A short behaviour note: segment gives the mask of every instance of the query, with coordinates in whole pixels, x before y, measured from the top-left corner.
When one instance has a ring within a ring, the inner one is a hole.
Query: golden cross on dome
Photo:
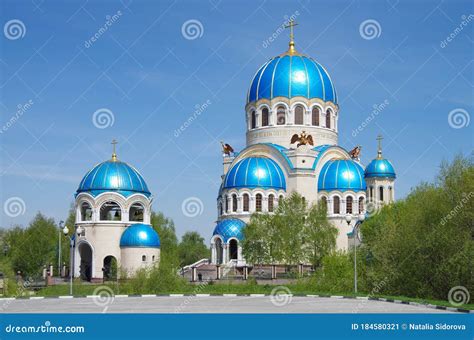
[[[117,139],[113,139],[111,143],[113,146],[112,161],[117,161],[116,149],[116,145],[119,143],[115,140]]]
[[[288,23],[288,25],[285,25],[285,28],[290,28],[290,40],[288,53],[291,55],[294,54],[296,54],[294,39],[294,26],[299,25],[293,20],[295,19],[291,19]]]
[[[377,139],[378,143],[378,151],[377,156],[378,158],[382,158],[382,148],[381,143],[383,139],[382,135],[380,134],[379,134],[376,139]]]

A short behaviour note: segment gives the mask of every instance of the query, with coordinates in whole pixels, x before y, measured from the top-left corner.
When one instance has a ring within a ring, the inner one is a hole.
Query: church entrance
[[[215,242],[216,252],[216,264],[222,264],[223,260],[223,247],[222,242],[220,238],[217,238]]]
[[[91,281],[92,277],[92,250],[91,246],[87,243],[83,242],[79,244],[78,249],[80,260],[80,268],[79,266],[80,272],[80,278],[83,280],[87,281]]]
[[[230,260],[237,260],[238,258],[238,244],[236,240],[235,239],[231,239],[233,240],[230,240],[229,245],[230,256]]]
[[[117,261],[115,257],[110,255],[106,257],[105,256],[103,263],[103,276],[104,280],[115,280],[117,277]]]

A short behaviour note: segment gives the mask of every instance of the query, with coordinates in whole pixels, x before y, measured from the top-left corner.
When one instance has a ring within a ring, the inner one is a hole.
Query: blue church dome
[[[240,219],[225,219],[218,222],[214,230],[213,235],[218,235],[222,237],[224,242],[227,242],[230,238],[234,237],[241,241],[243,237],[242,229],[247,225]]]
[[[282,170],[276,162],[269,158],[261,157],[249,157],[240,160],[232,166],[232,167],[225,176],[223,188],[264,188],[268,189],[270,188],[278,190],[281,189],[286,190],[286,182],[284,174]]]
[[[129,247],[141,247],[160,248],[160,239],[158,234],[150,225],[144,224],[138,223],[140,224],[134,224],[126,228],[121,237],[120,242],[120,248]]]
[[[151,195],[146,183],[140,173],[133,167],[124,162],[119,161],[114,158],[112,159],[98,164],[85,175],[80,183],[76,193],[87,192],[94,196],[96,196],[104,192],[117,192],[126,197],[136,193],[141,193],[148,197]]]
[[[323,190],[328,191],[335,190],[344,191],[348,190],[357,191],[366,191],[366,185],[364,177],[364,170],[358,163],[352,160],[331,160],[324,164],[319,175],[318,184],[318,190]]]
[[[368,164],[365,170],[365,178],[383,177],[388,178],[396,178],[395,170],[394,170],[393,166],[389,160],[382,158],[375,158]]]
[[[248,92],[247,103],[259,100],[263,98],[268,99],[272,99],[280,96],[290,98],[300,96],[310,99],[317,98],[337,104],[337,96],[335,88],[331,79],[327,71],[317,62],[313,59],[309,57],[297,54],[284,53],[284,55],[278,56],[271,59],[259,68],[252,81]]]

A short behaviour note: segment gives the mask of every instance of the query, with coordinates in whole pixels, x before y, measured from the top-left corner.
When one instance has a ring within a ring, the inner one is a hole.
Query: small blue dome
[[[149,225],[139,223],[141,224],[134,224],[126,228],[121,237],[120,242],[120,248],[129,247],[141,247],[160,248],[160,239],[158,233]]]
[[[230,238],[234,237],[241,241],[243,237],[242,229],[247,225],[240,219],[225,219],[218,222],[214,230],[213,235],[218,235],[222,237],[224,242],[227,242]]]
[[[273,58],[267,62],[258,70],[253,79],[248,94],[247,103],[259,100],[263,98],[268,99],[272,99],[280,96],[290,98],[300,96],[310,99],[313,98],[319,98],[325,101],[330,101],[337,105],[337,96],[335,88],[327,71],[317,62],[313,59],[309,57],[301,55],[291,55],[285,54]]]
[[[328,191],[335,190],[344,191],[348,190],[357,191],[366,191],[366,185],[364,177],[364,170],[358,163],[352,160],[331,160],[324,164],[319,175],[318,184],[318,190],[323,190]]]
[[[365,178],[381,177],[390,178],[396,178],[396,175],[393,166],[389,160],[382,158],[375,158],[368,164],[365,170]]]
[[[232,166],[232,167],[225,176],[223,188],[270,188],[278,190],[282,189],[286,191],[286,180],[283,172],[277,163],[270,158],[260,157],[249,157],[240,160]]]
[[[120,193],[126,197],[136,193],[140,193],[149,197],[151,194],[141,174],[133,167],[121,161],[108,160],[97,165],[85,175],[80,183],[76,193],[87,192],[94,196],[96,196],[104,192],[109,192],[111,191]]]

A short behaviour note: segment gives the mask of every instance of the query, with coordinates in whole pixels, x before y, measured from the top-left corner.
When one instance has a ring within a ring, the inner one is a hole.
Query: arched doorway
[[[215,242],[216,252],[216,264],[221,264],[223,261],[223,247],[222,242],[220,238],[217,238]]]
[[[93,259],[91,246],[87,243],[83,242],[78,245],[78,251],[80,259],[79,261],[80,277],[83,280],[87,281],[91,281],[92,275],[92,259]]]
[[[238,258],[238,244],[237,240],[233,239],[229,241],[229,254],[230,260],[237,260]]]
[[[115,257],[110,255],[106,257],[105,256],[103,263],[103,274],[104,280],[115,280],[117,277],[117,261]]]

